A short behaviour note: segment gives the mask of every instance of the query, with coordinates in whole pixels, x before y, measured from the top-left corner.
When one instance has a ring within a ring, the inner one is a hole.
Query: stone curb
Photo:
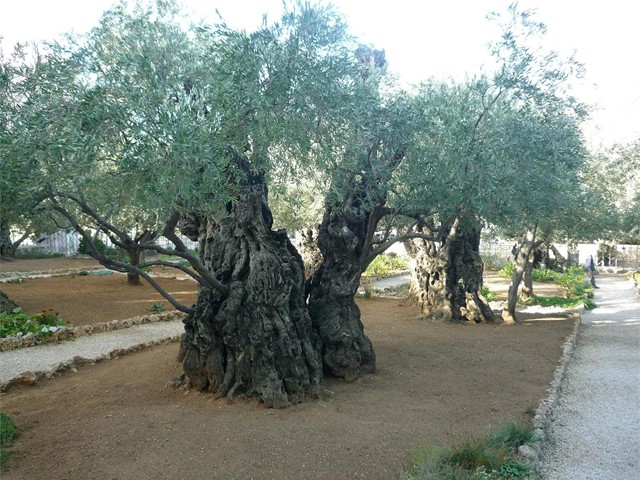
[[[45,371],[30,371],[22,373],[21,375],[6,382],[0,384],[0,392],[5,393],[10,389],[18,385],[33,385],[43,379],[49,379],[70,370],[75,372],[79,366],[87,364],[93,364],[100,361],[113,359],[126,354],[134,353],[152,346],[170,343],[180,340],[182,334],[167,337],[135,345],[124,349],[118,348],[111,351],[96,358],[88,358],[77,356],[71,360],[59,363]]]
[[[584,308],[572,312],[577,316],[573,330],[563,345],[563,352],[559,362],[554,372],[553,380],[548,390],[549,394],[548,397],[542,400],[536,410],[533,419],[533,437],[532,441],[519,447],[518,453],[525,461],[531,465],[534,475],[540,474],[543,466],[542,457],[542,453],[545,447],[552,421],[553,411],[558,404],[562,389],[562,385],[566,374],[568,363],[574,354],[578,334],[582,321],[582,313]]]
[[[21,279],[32,278],[36,278],[56,276],[63,276],[77,274],[82,271],[86,271],[86,272],[105,269],[105,267],[99,266],[92,267],[67,269],[62,269],[39,271],[16,271],[0,272],[0,283],[10,282]]]
[[[25,348],[48,343],[72,340],[83,336],[123,329],[138,325],[163,321],[167,322],[181,320],[186,317],[185,313],[177,311],[173,311],[156,314],[138,316],[127,319],[102,322],[91,325],[82,325],[66,328],[62,328],[47,337],[39,338],[32,334],[28,334],[21,337],[9,337],[0,339],[0,352],[5,352],[21,348]]]

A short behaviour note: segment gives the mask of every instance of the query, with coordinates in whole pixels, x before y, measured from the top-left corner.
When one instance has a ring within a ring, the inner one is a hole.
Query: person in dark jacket
[[[599,288],[595,282],[595,277],[596,267],[594,259],[592,255],[589,255],[586,260],[584,265],[584,269],[587,274],[587,276],[585,280],[585,284],[590,283],[595,288]]]

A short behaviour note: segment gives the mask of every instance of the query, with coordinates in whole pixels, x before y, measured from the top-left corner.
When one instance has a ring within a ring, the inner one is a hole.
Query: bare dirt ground
[[[2,472],[2,479],[249,479],[394,479],[410,464],[412,452],[431,443],[451,443],[486,433],[486,429],[509,419],[522,419],[525,410],[545,398],[565,340],[576,321],[561,315],[531,315],[519,326],[437,324],[420,318],[417,309],[405,300],[388,298],[359,299],[365,330],[375,346],[379,371],[350,384],[334,379],[325,379],[326,396],[282,410],[266,409],[255,402],[214,400],[210,394],[169,389],[166,382],[181,371],[176,359],[178,343],[156,347],[108,361],[82,367],[75,371],[30,387],[16,387],[0,397],[1,409],[16,421],[20,435],[13,447],[8,471]],[[131,317],[160,299],[146,287],[126,287],[123,277],[90,275],[35,280],[0,286],[17,303],[29,299],[35,311],[55,307],[65,318],[96,319],[114,318],[117,301],[131,310]],[[497,291],[504,287],[503,281],[488,277],[489,287]],[[193,283],[174,281],[184,290]],[[142,300],[146,291],[153,297]]]

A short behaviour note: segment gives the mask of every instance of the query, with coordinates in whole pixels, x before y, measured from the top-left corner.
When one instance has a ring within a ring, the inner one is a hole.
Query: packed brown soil
[[[266,409],[253,401],[215,401],[209,393],[174,391],[166,382],[181,371],[176,358],[177,342],[98,363],[28,387],[17,387],[0,397],[1,409],[16,421],[20,435],[11,450],[9,469],[0,475],[4,479],[348,479],[395,479],[410,465],[412,453],[428,444],[455,442],[484,434],[487,429],[509,419],[522,420],[526,408],[535,407],[546,395],[565,340],[576,322],[561,315],[531,315],[519,326],[437,324],[421,318],[414,306],[402,299],[376,298],[359,300],[363,322],[377,354],[378,371],[350,384],[332,378],[324,381],[325,396],[282,410]],[[90,276],[27,280],[21,284],[0,285],[18,303],[28,298],[34,311],[54,307],[68,319],[80,312],[77,322],[137,315],[159,300],[156,294],[144,287],[126,287],[123,276]],[[194,285],[188,281],[173,281],[185,292]],[[123,306],[131,309],[129,315],[114,312]],[[495,279],[495,291],[505,284]]]

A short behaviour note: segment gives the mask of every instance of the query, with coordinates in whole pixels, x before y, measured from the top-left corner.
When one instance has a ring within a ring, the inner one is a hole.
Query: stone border
[[[177,311],[171,311],[157,314],[138,316],[122,320],[114,320],[106,322],[101,322],[91,325],[80,325],[73,327],[61,328],[47,337],[39,338],[31,333],[21,337],[8,337],[0,339],[0,352],[5,352],[21,348],[25,348],[43,344],[71,340],[79,337],[128,328],[133,326],[162,321],[166,322],[180,320],[186,317],[185,313]]]
[[[547,398],[542,400],[535,412],[533,420],[533,437],[532,441],[519,447],[517,452],[527,463],[531,465],[534,473],[539,474],[542,470],[543,465],[542,458],[542,453],[546,443],[551,425],[553,411],[558,404],[562,389],[562,384],[566,374],[568,363],[572,357],[575,350],[577,338],[582,321],[581,312],[577,311],[573,313],[577,315],[574,328],[563,345],[563,352],[559,363],[554,372],[554,376],[549,389],[549,394]]]
[[[38,271],[16,271],[0,272],[0,283],[4,283],[21,279],[34,278],[43,278],[55,276],[63,276],[77,274],[83,271],[88,272],[107,269],[106,267],[100,266],[95,266],[93,267],[66,269],[61,269]]]
[[[172,336],[139,344],[123,349],[115,349],[97,358],[89,359],[79,356],[75,356],[72,360],[58,363],[46,371],[39,371],[35,372],[29,371],[25,372],[14,378],[4,383],[0,383],[0,392],[3,393],[18,385],[34,385],[40,380],[52,378],[65,372],[70,370],[74,372],[81,366],[87,364],[94,364],[101,361],[117,358],[120,356],[140,351],[153,346],[175,342],[181,339],[181,334]]]

